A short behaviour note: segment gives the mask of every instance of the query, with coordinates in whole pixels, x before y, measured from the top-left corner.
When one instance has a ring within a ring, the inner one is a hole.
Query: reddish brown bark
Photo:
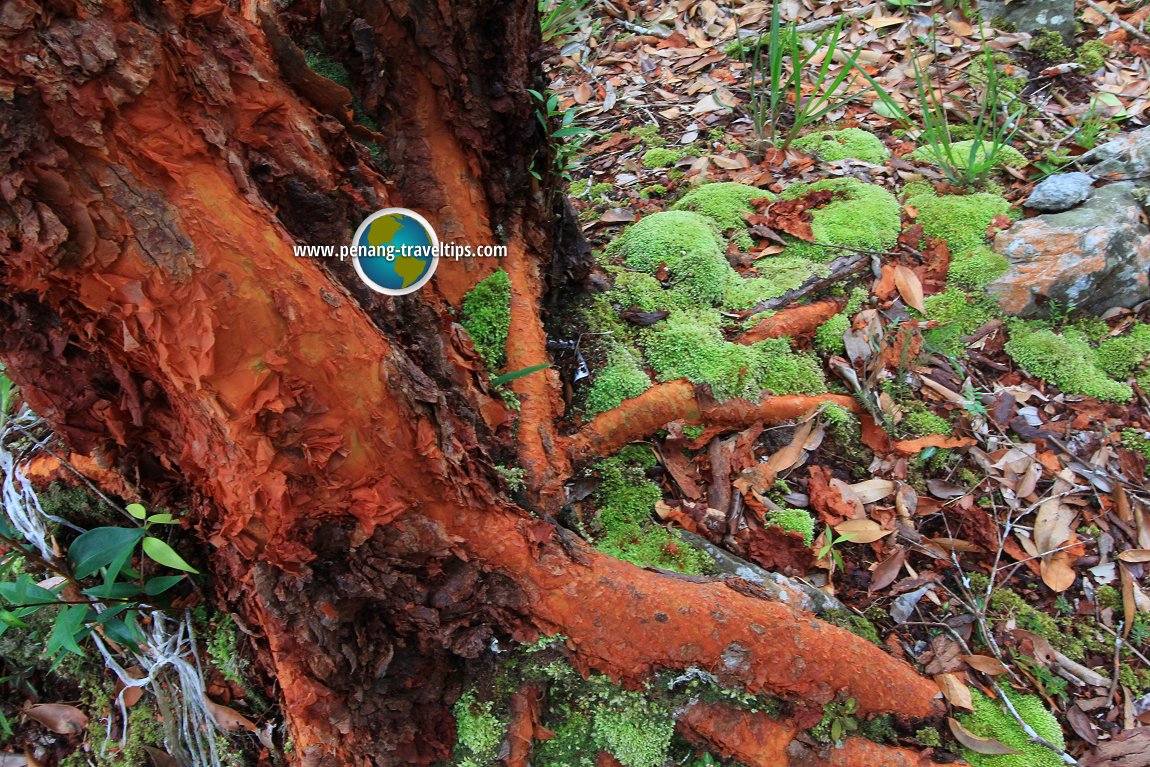
[[[463,294],[495,265],[444,262],[427,290],[391,301],[368,292],[345,265],[293,257],[293,242],[344,243],[350,227],[378,206],[407,205],[427,214],[443,238],[480,246],[504,238],[513,285],[510,369],[546,360],[543,310],[548,292],[580,269],[578,242],[553,228],[563,217],[527,173],[530,159],[546,151],[526,90],[538,76],[533,0],[410,6],[405,3],[297,3],[273,18],[206,0],[139,7],[115,1],[97,9],[15,0],[4,8],[0,68],[13,96],[0,102],[0,124],[9,140],[0,146],[1,356],[28,400],[75,449],[139,484],[153,502],[190,509],[188,522],[213,549],[204,562],[222,599],[252,626],[280,690],[299,765],[426,764],[447,757],[455,735],[450,712],[466,661],[484,654],[494,637],[527,640],[540,631],[566,633],[580,665],[635,683],[657,668],[697,666],[746,689],[817,703],[848,693],[866,713],[935,714],[937,688],[906,665],[842,630],[716,582],[696,583],[645,571],[590,550],[500,496],[495,453],[520,455],[540,511],[554,509],[573,461],[608,452],[676,418],[730,427],[796,417],[825,398],[784,397],[713,405],[683,381],[663,385],[593,422],[569,444],[555,433],[557,377],[531,375],[514,383],[524,405],[517,435],[451,312]],[[368,135],[349,121],[342,93],[331,98],[294,64],[292,34],[317,36],[349,68],[352,88],[375,118],[396,169],[386,175],[351,137]]]
[[[756,325],[737,337],[737,342],[743,344],[752,344],[762,340],[787,336],[794,337],[813,334],[818,327],[840,311],[845,306],[845,300],[835,299],[827,299],[782,310],[762,320]]]

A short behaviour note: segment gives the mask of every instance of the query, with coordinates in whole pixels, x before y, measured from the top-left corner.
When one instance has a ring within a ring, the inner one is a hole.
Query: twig
[[[621,19],[615,19],[615,23],[621,26],[625,29],[631,32],[642,35],[649,35],[665,39],[669,38],[673,32],[664,28],[656,27],[646,27]]]
[[[1093,0],[1086,0],[1086,4],[1091,8],[1101,14],[1106,18],[1134,36],[1145,41],[1150,42],[1150,36],[1120,18],[1114,13],[1105,9]]]
[[[842,257],[830,263],[828,273],[824,276],[813,276],[796,288],[789,291],[778,297],[761,302],[753,308],[755,313],[763,311],[774,310],[784,307],[815,291],[846,278],[864,269],[869,262],[872,251],[862,251],[848,256]],[[834,248],[838,246],[825,246]]]

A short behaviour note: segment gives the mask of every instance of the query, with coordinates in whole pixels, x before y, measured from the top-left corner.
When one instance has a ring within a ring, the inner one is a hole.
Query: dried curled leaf
[[[65,735],[79,734],[87,728],[89,719],[86,714],[77,707],[65,704],[38,704],[27,707],[24,711],[25,715],[41,724],[54,733]]]
[[[953,735],[962,745],[977,753],[987,755],[1004,755],[1021,753],[993,738],[983,738],[975,735],[965,728],[955,718],[948,717],[947,721]]]

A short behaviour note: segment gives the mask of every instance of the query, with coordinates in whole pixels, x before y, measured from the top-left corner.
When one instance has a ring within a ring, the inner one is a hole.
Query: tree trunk
[[[486,653],[492,639],[530,640],[540,631],[567,634],[578,665],[636,682],[657,668],[703,667],[748,690],[821,704],[844,692],[859,701],[861,713],[936,714],[935,686],[869,643],[720,581],[693,582],[635,568],[586,548],[550,521],[574,465],[681,413],[727,425],[801,413],[802,397],[722,412],[681,381],[650,398],[657,412],[600,421],[572,439],[557,431],[563,400],[554,370],[513,382],[522,403],[517,430],[453,313],[469,287],[502,265],[513,281],[507,369],[547,362],[544,308],[587,271],[587,253],[566,205],[528,171],[547,167],[548,147],[527,88],[543,89],[535,0],[481,0],[463,3],[339,0],[278,5],[201,0],[167,3],[8,0],[0,14],[0,162],[1,356],[29,402],[77,451],[94,456],[156,502],[193,508],[190,523],[212,550],[208,564],[217,591],[254,631],[280,692],[300,765],[426,764],[449,756],[455,733],[449,706],[459,694],[463,664]],[[430,220],[444,242],[508,245],[506,260],[443,261],[433,281],[413,295],[386,299],[366,289],[347,263],[293,257],[294,243],[344,244],[354,226],[375,208],[411,206]],[[516,461],[526,469],[535,518],[502,496],[493,465]],[[305,66],[301,43],[346,66],[348,89]],[[372,160],[369,143],[381,146],[385,160]]]

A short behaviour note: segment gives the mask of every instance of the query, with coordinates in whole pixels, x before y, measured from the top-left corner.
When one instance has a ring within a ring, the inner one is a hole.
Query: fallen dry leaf
[[[980,655],[963,655],[962,658],[969,666],[981,672],[992,676],[996,676],[1008,673],[1008,670],[1002,662],[990,656]]]
[[[969,711],[973,710],[972,693],[960,674],[952,673],[942,673],[934,676],[934,681],[938,683],[943,696],[953,707],[959,708]]]
[[[926,315],[926,308],[924,302],[924,296],[922,284],[917,275],[907,266],[900,264],[895,266],[894,273],[895,285],[903,301],[921,314]]]
[[[836,533],[849,536],[848,541],[852,543],[864,544],[873,542],[892,534],[894,530],[885,530],[878,523],[868,519],[851,519],[833,527]]]
[[[962,745],[977,753],[987,755],[998,755],[1015,754],[1019,752],[992,738],[984,738],[974,735],[953,718],[948,717],[947,721],[953,735]]]
[[[1143,563],[1150,562],[1150,549],[1131,549],[1117,554],[1118,559],[1124,562],[1133,563]]]
[[[32,705],[24,709],[24,714],[57,734],[70,735],[82,733],[88,726],[88,716],[77,707],[65,704],[52,703]]]
[[[1099,744],[1095,749],[1081,758],[1078,763],[1084,767],[1150,767],[1150,728],[1142,727],[1121,732],[1110,740]]]
[[[210,715],[217,725],[226,731],[244,730],[250,732],[256,731],[256,726],[253,722],[233,708],[216,703],[205,696],[203,699],[205,707]]]

